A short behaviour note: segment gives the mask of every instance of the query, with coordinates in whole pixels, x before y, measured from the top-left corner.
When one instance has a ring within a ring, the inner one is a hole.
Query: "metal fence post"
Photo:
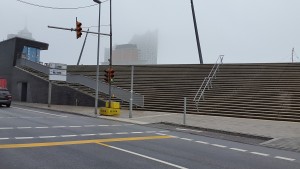
[[[132,66],[131,69],[131,92],[130,90],[131,94],[130,101],[130,105],[129,118],[132,118],[132,112],[133,98],[133,82],[134,70],[134,66]]]
[[[186,105],[187,99],[188,98],[184,97],[184,109],[183,120],[183,124],[186,125]]]
[[[48,107],[51,107],[51,100],[52,88],[52,84],[50,80],[49,79],[48,92]]]

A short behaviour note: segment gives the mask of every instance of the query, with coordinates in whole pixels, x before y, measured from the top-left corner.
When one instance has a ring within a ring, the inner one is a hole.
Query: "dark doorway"
[[[28,87],[27,83],[22,83],[21,88],[21,100],[22,102],[26,102],[27,100],[27,85]]]

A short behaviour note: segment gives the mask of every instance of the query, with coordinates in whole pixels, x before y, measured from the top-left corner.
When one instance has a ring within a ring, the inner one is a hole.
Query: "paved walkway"
[[[263,145],[269,145],[273,147],[285,145],[285,147],[288,147],[287,142],[291,142],[292,147],[291,149],[300,151],[300,123],[295,122],[273,121],[269,120],[247,119],[242,118],[222,117],[215,116],[197,115],[192,115],[188,114],[186,118],[186,125],[217,130],[219,130],[237,133],[259,136],[274,138],[274,141],[270,141]],[[133,111],[133,118],[129,118],[129,110],[121,110],[121,114],[119,117],[115,117],[99,116],[102,118],[121,121],[138,124],[145,124],[161,122],[167,122],[179,124],[183,124],[183,115],[181,114],[160,112],[140,111]],[[59,105],[53,105],[49,108],[46,104],[28,103],[14,102],[13,105],[21,105],[46,109],[55,110],[72,113],[80,114],[94,117],[94,108],[92,107],[71,106]]]

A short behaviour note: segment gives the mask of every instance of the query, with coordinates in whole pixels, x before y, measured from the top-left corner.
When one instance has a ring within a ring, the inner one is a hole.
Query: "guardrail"
[[[79,75],[67,74],[67,82],[70,83],[76,83],[90,88],[96,90],[96,80],[93,79],[82,75]],[[18,59],[17,62],[17,66],[23,66],[28,67],[35,70],[43,73],[47,75],[49,75],[49,67],[35,62],[30,61],[26,59]],[[112,92],[113,93],[115,97],[127,102],[130,102],[131,92],[127,90],[115,86],[111,86]],[[133,104],[142,107],[144,107],[144,96],[140,94],[137,93],[133,93]],[[98,86],[99,92],[106,93],[104,94],[109,94],[109,85],[100,81],[99,85]]]

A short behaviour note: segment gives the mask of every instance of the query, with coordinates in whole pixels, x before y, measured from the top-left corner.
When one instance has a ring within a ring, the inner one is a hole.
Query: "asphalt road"
[[[146,169],[171,168],[220,169],[300,169],[300,154],[298,153],[268,148],[201,136],[183,132],[190,129],[178,128],[174,131],[171,131],[138,125],[130,124],[63,113],[22,107],[19,106],[10,108],[0,107],[0,169],[99,169]]]

